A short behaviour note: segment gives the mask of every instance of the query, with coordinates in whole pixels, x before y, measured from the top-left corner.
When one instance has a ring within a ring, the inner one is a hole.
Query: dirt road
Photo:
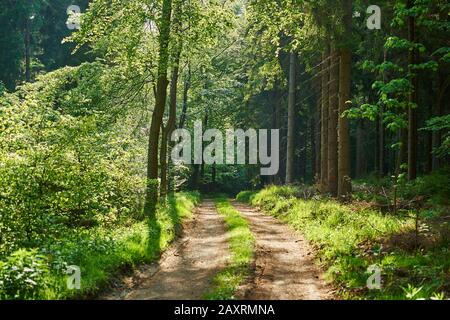
[[[216,211],[213,201],[207,199],[198,209],[194,219],[185,225],[181,236],[164,254],[158,263],[142,268],[130,277],[123,279],[122,284],[114,292],[103,298],[108,299],[143,300],[175,300],[179,299],[192,300],[201,299],[211,286],[211,281],[219,271],[225,268],[229,257],[228,238],[225,225],[222,219]]]
[[[113,292],[100,298],[105,299],[144,300],[193,300],[202,299],[211,287],[214,276],[226,267],[230,254],[228,244],[228,236],[224,222],[217,212],[213,201],[207,200],[198,208],[194,219],[185,224],[182,235],[163,255],[158,263],[142,267],[130,276],[123,279]],[[251,278],[237,291],[237,297],[244,300],[315,300],[328,299],[332,297],[313,261],[313,253],[307,242],[290,227],[244,204],[233,202],[233,204],[249,222],[250,228],[256,239],[254,271]]]
[[[233,202],[234,206],[247,218],[250,224],[250,228],[256,239],[255,258],[255,276],[247,285],[242,288],[241,297],[245,299],[256,300],[319,300],[332,298],[321,276],[319,271],[314,264],[312,251],[308,243],[289,226],[281,223],[274,218],[263,214],[248,206],[237,202]]]

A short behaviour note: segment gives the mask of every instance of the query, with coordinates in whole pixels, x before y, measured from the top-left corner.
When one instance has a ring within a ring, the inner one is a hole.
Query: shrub
[[[145,142],[140,133],[129,129],[135,127],[132,110],[127,113],[111,107],[111,101],[104,101],[110,85],[107,81],[108,71],[99,62],[74,68],[67,67],[42,76],[37,82],[26,85],[13,94],[7,94],[0,99],[0,255],[7,255],[20,248],[38,247],[50,237],[58,238],[74,229],[90,229],[100,225],[115,225],[124,220],[143,219],[135,214],[141,210],[141,199],[145,185],[145,175],[142,171],[142,159],[145,155]]]
[[[37,254],[37,250],[28,250],[20,249],[12,254],[3,262],[0,261],[0,300],[5,298],[23,300],[36,298],[43,294],[49,285],[49,268],[45,257]]]

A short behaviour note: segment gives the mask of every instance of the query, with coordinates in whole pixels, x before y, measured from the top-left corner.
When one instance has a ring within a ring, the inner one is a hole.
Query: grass
[[[70,299],[77,298],[81,299],[95,296],[106,287],[111,279],[122,271],[129,270],[139,264],[154,262],[175,238],[181,222],[185,219],[190,219],[193,215],[193,209],[200,199],[199,193],[192,192],[190,193],[180,193],[169,196],[166,202],[159,205],[155,220],[146,219],[128,226],[120,226],[114,231],[100,229],[94,230],[82,236],[78,235],[72,239],[68,238],[52,244],[45,248],[39,248],[39,254],[30,257],[25,253],[18,257],[12,257],[9,264],[0,265],[1,269],[6,272],[16,266],[36,265],[36,261],[44,261],[41,276],[33,282],[37,284],[26,292],[16,292],[12,289],[8,292],[0,290],[0,299]],[[81,290],[68,290],[66,283],[67,276],[63,272],[67,265],[75,265],[80,267],[81,273]],[[23,288],[24,284],[18,284],[17,288]]]
[[[117,247],[111,254],[94,254],[86,257],[86,259],[80,263],[82,275],[82,288],[79,294],[83,295],[88,294],[95,294],[101,286],[107,284],[108,280],[119,270],[134,267],[138,264],[152,262],[158,259],[160,255],[170,244],[175,238],[181,222],[185,219],[190,219],[193,215],[193,210],[199,199],[199,194],[195,193],[180,193],[169,197],[166,203],[160,204],[156,214],[157,220],[146,219],[144,222],[138,223],[128,228],[121,229],[115,232]]]
[[[247,222],[242,216],[229,202],[225,196],[217,196],[215,200],[216,207],[220,215],[222,215],[227,225],[228,230],[230,234],[230,240],[231,260],[226,269],[217,274],[214,280],[214,288],[204,296],[209,300],[230,300],[235,299],[235,293],[239,286],[243,283],[250,272],[250,265],[253,260],[254,252],[254,238],[250,230]]]
[[[344,205],[334,200],[323,198],[304,200],[297,197],[300,193],[297,187],[281,187],[271,186],[259,192],[244,192],[238,195],[237,199],[251,204],[260,208],[265,212],[289,224],[304,235],[317,249],[318,262],[326,269],[326,277],[337,285],[341,298],[354,299],[406,299],[429,298],[446,292],[447,296],[450,291],[450,252],[448,239],[436,242],[433,246],[426,249],[409,249],[400,245],[395,245],[385,248],[387,241],[396,235],[409,234],[416,224],[413,218],[382,213],[372,209],[360,208],[355,204]],[[367,290],[366,281],[369,276],[366,272],[371,264],[376,264],[382,267],[382,290]]]

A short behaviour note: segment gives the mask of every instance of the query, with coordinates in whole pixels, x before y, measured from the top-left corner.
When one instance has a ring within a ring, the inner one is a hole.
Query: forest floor
[[[214,277],[230,263],[229,233],[226,229],[225,223],[217,211],[212,200],[205,200],[198,208],[194,219],[185,223],[182,234],[162,256],[159,262],[151,265],[142,266],[131,275],[125,276],[117,281],[114,290],[99,298],[104,299],[143,300],[175,299],[190,300],[203,299],[209,290],[213,287]],[[247,300],[318,300],[331,298],[331,294],[313,260],[314,254],[308,243],[288,226],[241,203],[233,202],[233,205],[248,222],[255,239],[255,258],[252,264],[253,269],[249,276],[236,292],[236,298]]]

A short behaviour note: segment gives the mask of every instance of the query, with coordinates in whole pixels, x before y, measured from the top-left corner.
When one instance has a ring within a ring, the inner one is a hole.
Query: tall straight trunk
[[[386,154],[386,173],[390,176],[394,175],[395,173],[396,152],[396,149],[391,147],[391,148],[386,149],[388,150]],[[388,146],[393,144],[395,140],[395,133],[393,132],[387,132],[386,139],[386,143]]]
[[[443,98],[445,90],[445,84],[444,77],[441,70],[438,75],[437,94],[435,99],[434,104],[433,116],[443,116]],[[442,137],[441,136],[441,131],[433,131],[432,136],[432,140],[433,150],[437,149],[441,144]],[[432,170],[436,170],[440,168],[440,160],[433,152],[432,166]]]
[[[418,90],[418,78],[415,74],[412,78],[412,83],[413,89],[409,96],[408,121],[408,179],[411,181],[416,179],[417,175],[417,147],[418,139],[417,120],[417,116]],[[408,38],[411,43],[416,43],[415,20],[414,16],[408,16]],[[416,49],[408,51],[408,62],[410,66],[418,63],[418,54]],[[408,0],[408,8],[412,8],[413,4],[413,0]]]
[[[31,80],[31,38],[30,21],[30,17],[26,15],[25,34],[25,63],[25,76],[26,82],[30,82]]]
[[[321,177],[320,179],[321,191],[326,193],[329,189],[328,184],[328,144],[329,146],[328,136],[329,128],[328,130],[329,116],[329,106],[330,100],[329,96],[330,68],[331,63],[330,62],[331,59],[329,46],[325,45],[325,51],[322,57],[322,61],[321,94],[321,126],[320,159],[321,163],[320,167]]]
[[[164,114],[167,95],[167,88],[168,84],[167,73],[169,57],[169,43],[171,26],[172,0],[163,0],[162,15],[160,19],[159,50],[158,68],[156,90],[155,105],[152,116],[149,138],[147,172],[147,189],[144,213],[154,220],[155,214],[156,204],[158,200],[158,158],[160,131]]]
[[[347,43],[340,51],[340,63],[339,86],[339,106],[338,129],[338,197],[346,197],[351,191],[350,144],[349,119],[343,116],[350,106],[351,92],[351,63],[352,57],[351,46]],[[344,15],[343,20],[345,41],[348,42],[352,34],[352,0],[346,0],[344,3]]]
[[[167,161],[167,156],[170,140],[173,132],[176,128],[177,112],[177,99],[178,89],[179,67],[180,60],[183,44],[181,39],[177,39],[177,40],[173,62],[173,66],[171,78],[170,89],[169,116],[166,127],[163,128],[163,132],[161,142],[160,160],[161,170],[160,174],[161,178],[161,185],[160,192],[162,196],[167,195],[168,189],[168,171],[169,167]],[[182,12],[181,2],[176,2],[176,6],[174,9],[174,17],[173,21],[174,27],[174,31],[177,35],[181,29],[181,21],[180,16]]]
[[[168,163],[167,159],[168,147],[168,133],[166,129],[167,128],[162,127],[161,130],[162,130],[161,135],[160,158],[160,196],[164,198],[167,194],[168,190],[168,173],[167,175],[168,169]]]
[[[317,165],[317,148],[316,144],[318,143],[316,139],[317,139],[317,127],[318,113],[319,109],[315,111],[311,111],[313,112],[313,116],[311,117],[309,125],[310,129],[310,151],[311,167],[311,171],[312,181],[314,181],[314,177],[316,176],[318,168]]]
[[[299,152],[298,163],[299,161],[298,170],[298,177],[299,181],[305,182],[306,181],[306,177],[307,151],[307,145],[308,127],[308,123],[302,119],[302,120],[303,121],[299,122],[299,126],[304,130],[300,130],[298,146]]]
[[[282,96],[279,88],[279,84],[276,80],[274,87],[274,100],[272,110],[272,129],[276,129],[280,130],[281,128],[280,122],[280,118],[282,103]],[[281,176],[280,171],[275,175],[271,176],[271,183],[276,185],[280,183],[281,179]]]
[[[386,153],[385,148],[385,132],[383,120],[384,116],[384,108],[382,105],[380,108],[378,123],[378,158],[378,165],[379,175],[380,177],[384,177],[386,173],[385,162],[386,164],[385,157]],[[387,77],[386,72],[383,72],[383,82],[386,83],[387,79]],[[387,51],[385,48],[384,53],[384,62],[388,61],[387,60]]]
[[[279,94],[278,85],[276,82],[272,91],[271,99],[272,97],[271,105],[272,103],[271,118],[271,129],[280,129],[276,126],[278,126],[277,116],[278,114]],[[277,175],[272,175],[268,177],[268,180],[270,184],[276,184],[277,182]],[[271,139],[269,139],[268,144],[268,149],[271,150],[272,143]]]
[[[191,187],[194,189],[198,189],[199,187],[200,166],[201,165],[195,164],[194,163],[193,168],[192,183]]]
[[[178,81],[179,71],[179,66],[178,66],[180,54],[177,54],[177,56],[174,67],[172,71],[170,90],[169,118],[166,126],[163,130],[161,141],[161,152],[160,156],[161,174],[161,188],[160,192],[162,196],[166,196],[168,189],[168,169],[167,156],[170,138],[173,132],[176,128],[176,118],[177,96]]]
[[[295,99],[296,77],[296,54],[292,51],[290,54],[289,82],[288,114],[288,122],[287,145],[286,174],[286,184],[292,184],[294,181],[294,168],[295,146]]]
[[[168,133],[165,127],[163,126],[162,125],[161,132],[161,139],[160,154],[159,158],[160,162],[160,196],[164,198],[167,194],[167,163]]]
[[[384,113],[384,109],[385,108],[381,107],[380,114],[380,116],[378,120],[378,172],[380,177],[384,177],[386,175],[385,160],[385,133],[382,114]]]
[[[212,163],[212,180],[213,186],[216,182],[216,178],[217,170],[215,162],[213,165]]]
[[[205,175],[205,164],[203,160],[200,166],[200,183],[203,184]],[[203,122],[203,130],[207,130],[209,119],[209,110],[207,107],[205,114]],[[204,147],[202,141],[202,153]]]
[[[321,109],[322,105],[321,98],[317,98],[317,112],[315,113],[315,117],[314,121],[315,125],[315,161],[314,182],[319,182],[321,177],[321,148],[322,150],[321,141],[321,137],[322,133],[321,126],[322,126],[321,121],[322,116],[321,113]]]
[[[191,70],[189,62],[188,64],[188,70],[184,80],[183,94],[182,111],[180,117],[179,127],[180,129],[184,128],[184,127],[186,120],[187,111],[188,105],[188,94],[190,87],[191,83]]]
[[[341,49],[339,81],[339,106],[338,129],[338,197],[346,197],[351,191],[350,155],[350,143],[349,122],[348,118],[343,116],[344,112],[348,110],[350,97],[351,71],[351,51],[348,49]]]
[[[337,196],[338,188],[338,137],[337,132],[338,120],[339,98],[338,99],[339,81],[339,56],[334,44],[332,45],[331,52],[332,56],[330,70],[329,95],[329,107],[328,130],[328,192],[333,196]]]
[[[432,169],[433,157],[432,150],[433,152],[433,138],[432,133],[431,131],[427,131],[426,133],[425,131],[425,165],[424,172],[427,174],[431,173]],[[432,80],[428,89],[428,93],[427,102],[429,107],[428,110],[428,117],[430,120],[433,116],[434,107],[433,100],[434,94],[433,85],[433,81]]]
[[[380,134],[380,125],[381,119],[377,119],[379,120],[375,121],[375,144],[374,148],[375,148],[374,167],[374,171],[378,174],[379,174],[380,152],[379,153],[380,138],[379,140]]]
[[[363,177],[366,172],[366,151],[364,148],[364,144],[365,130],[364,121],[360,118],[357,123],[356,138],[356,177],[359,178]]]
[[[408,162],[408,134],[407,129],[403,128],[399,132],[398,136],[398,140],[400,144],[400,147],[397,158],[396,173],[397,174],[404,173],[405,171],[400,167]]]

